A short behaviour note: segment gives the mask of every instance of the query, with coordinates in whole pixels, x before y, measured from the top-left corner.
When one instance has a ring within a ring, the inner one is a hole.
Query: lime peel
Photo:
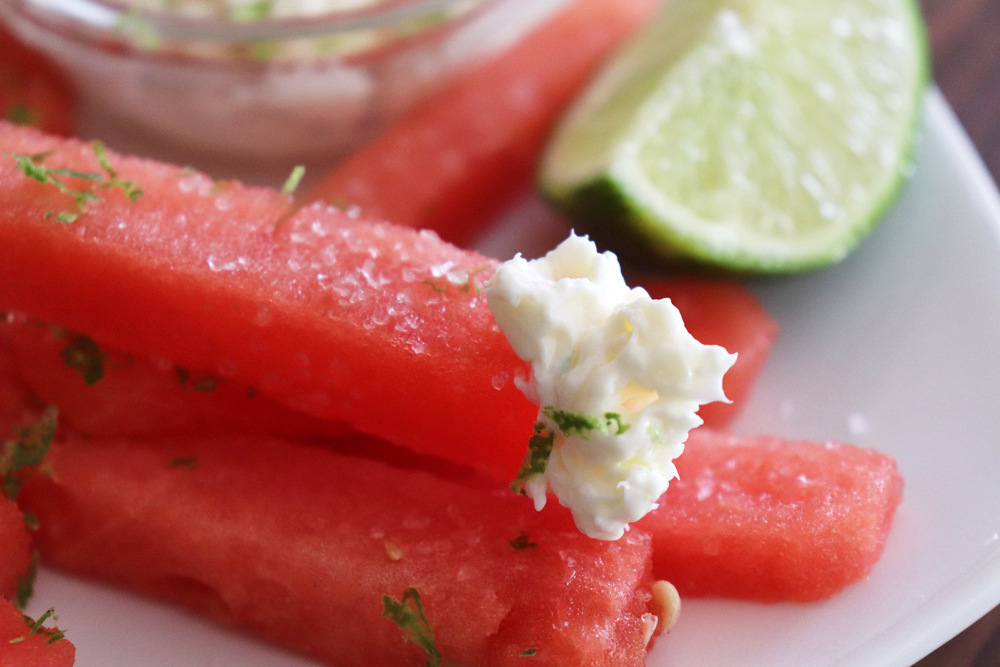
[[[609,63],[564,119],[545,154],[540,173],[542,190],[596,237],[625,253],[637,251],[669,259],[684,258],[738,271],[787,272],[831,264],[844,258],[872,229],[896,197],[909,172],[928,71],[926,37],[918,6],[911,0],[673,0],[662,15]]]

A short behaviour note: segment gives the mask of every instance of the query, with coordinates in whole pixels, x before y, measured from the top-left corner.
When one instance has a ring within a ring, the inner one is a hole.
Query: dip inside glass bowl
[[[80,134],[105,138],[114,147],[260,181],[248,171],[248,160],[261,169],[290,162],[333,161],[376,134],[385,124],[464,69],[507,48],[570,0],[134,0],[131,4],[109,0],[0,0],[0,17],[26,41],[52,57],[76,83],[81,96]]]

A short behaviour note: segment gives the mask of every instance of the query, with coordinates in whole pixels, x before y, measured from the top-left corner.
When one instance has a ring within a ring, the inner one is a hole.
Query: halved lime
[[[544,155],[540,172],[541,188],[594,236],[613,248],[692,259],[733,270],[779,273],[821,266],[841,260],[872,228],[893,201],[907,173],[928,70],[925,34],[917,0],[671,0],[663,13],[608,64],[564,118]]]

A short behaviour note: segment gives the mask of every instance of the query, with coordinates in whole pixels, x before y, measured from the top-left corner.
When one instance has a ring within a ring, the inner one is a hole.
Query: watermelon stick
[[[8,339],[2,334],[3,328],[0,324],[0,441],[15,433],[16,427],[23,426],[37,419],[35,407],[31,390],[21,377],[17,369],[17,359]]]
[[[285,437],[344,435],[349,429],[345,424],[321,420],[293,411],[253,390],[215,374],[194,375],[183,367],[138,359],[113,349],[97,347],[89,338],[54,326],[11,316],[6,324],[0,324],[0,352],[5,338],[13,349],[8,362],[31,388],[11,390],[27,396],[32,391],[45,403],[59,405],[61,422],[77,431],[96,436],[152,437],[212,430],[254,432]],[[699,341],[722,346],[739,356],[724,378],[724,390],[733,403],[704,405],[699,412],[707,427],[723,427],[736,412],[768,354],[778,327],[751,293],[737,283],[711,280],[640,280],[654,298],[670,297],[681,311],[686,326]],[[0,410],[8,407],[0,400]]]
[[[8,337],[19,373],[43,403],[59,405],[61,423],[77,431],[96,436],[158,436],[219,430],[263,433],[289,437],[338,436],[353,432],[345,423],[321,420],[293,410],[262,395],[257,391],[216,374],[193,373],[180,366],[145,361],[115,350],[100,347],[86,336],[44,323],[11,317],[8,323],[0,325],[0,340]]]
[[[898,504],[902,500],[903,481],[892,458],[876,451],[842,444],[782,440],[774,437],[740,438],[699,428],[691,432],[684,454],[676,460],[679,477],[661,498],[658,507],[635,525],[653,534],[654,576],[669,579],[683,596],[716,596],[773,602],[788,600],[804,602],[829,597],[849,584],[864,579],[880,557]]]
[[[24,517],[16,504],[0,493],[0,593],[0,599],[17,600],[20,585],[29,574],[32,566],[31,539]]]
[[[70,86],[58,69],[41,54],[25,45],[6,28],[0,25],[0,118],[16,123],[34,126],[55,134],[70,135],[73,130],[74,96]]]
[[[64,631],[53,626],[54,610],[50,609],[36,620],[21,613],[10,601],[0,598],[0,664],[4,667],[72,667],[75,661],[75,648],[71,642],[64,637]]]
[[[433,229],[451,243],[465,244],[530,187],[536,159],[558,115],[609,52],[631,34],[660,4],[652,0],[571,0],[566,8],[501,56],[471,70],[413,110],[331,172],[303,201],[319,198],[338,205],[358,204],[365,215],[412,227]]]
[[[289,199],[273,190],[245,188],[167,165],[109,154],[100,159],[93,144],[50,137],[29,129],[0,124],[0,290],[0,309],[20,312],[85,334],[98,344],[150,359],[165,359],[194,373],[218,374],[317,417],[349,424],[400,445],[474,467],[505,481],[514,478],[532,431],[534,408],[514,386],[514,377],[525,370],[496,326],[478,287],[497,265],[493,260],[449,246],[431,233],[362,220],[332,208],[312,206],[287,219]],[[66,169],[92,179],[74,178]]]
[[[718,429],[725,427],[739,412],[768,356],[779,331],[779,327],[752,293],[738,282],[690,278],[670,280],[640,278],[636,283],[645,288],[653,299],[669,298],[682,314],[685,326],[696,339],[705,344],[723,346],[726,350],[739,354],[736,362],[723,378],[723,388],[730,403],[716,402],[702,406],[697,413],[707,427]]]
[[[40,418],[32,424],[17,428],[9,439],[0,440],[0,597],[14,600],[19,607],[23,607],[32,596],[37,565],[37,555],[32,552],[32,541],[28,530],[37,528],[37,518],[29,513],[22,514],[15,501],[24,482],[29,476],[35,474],[48,451],[55,433],[57,417],[55,409],[50,407],[45,410]]]
[[[244,436],[224,438],[193,437],[159,442],[87,440],[53,448],[49,462],[56,474],[34,478],[21,492],[23,506],[39,515],[38,544],[45,562],[69,572],[99,578],[180,603],[342,667],[424,665],[434,653],[456,663],[477,667],[525,664],[521,654],[533,655],[531,664],[553,666],[642,666],[654,617],[647,607],[651,594],[648,536],[638,529],[616,543],[594,541],[577,532],[566,512],[537,513],[502,486],[486,489],[444,480],[422,471],[397,469],[379,461],[345,456],[326,448]]]

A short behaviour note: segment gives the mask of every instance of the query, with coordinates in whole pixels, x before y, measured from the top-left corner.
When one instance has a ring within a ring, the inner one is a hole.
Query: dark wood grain
[[[1000,0],[923,0],[923,6],[929,29],[934,75],[937,83],[956,112],[994,177],[995,181],[1000,181]]]
[[[982,156],[995,181],[1000,182],[1000,0],[921,0],[929,30],[934,77]],[[915,667],[1000,667],[1000,607],[997,607],[964,632],[918,663]]]

